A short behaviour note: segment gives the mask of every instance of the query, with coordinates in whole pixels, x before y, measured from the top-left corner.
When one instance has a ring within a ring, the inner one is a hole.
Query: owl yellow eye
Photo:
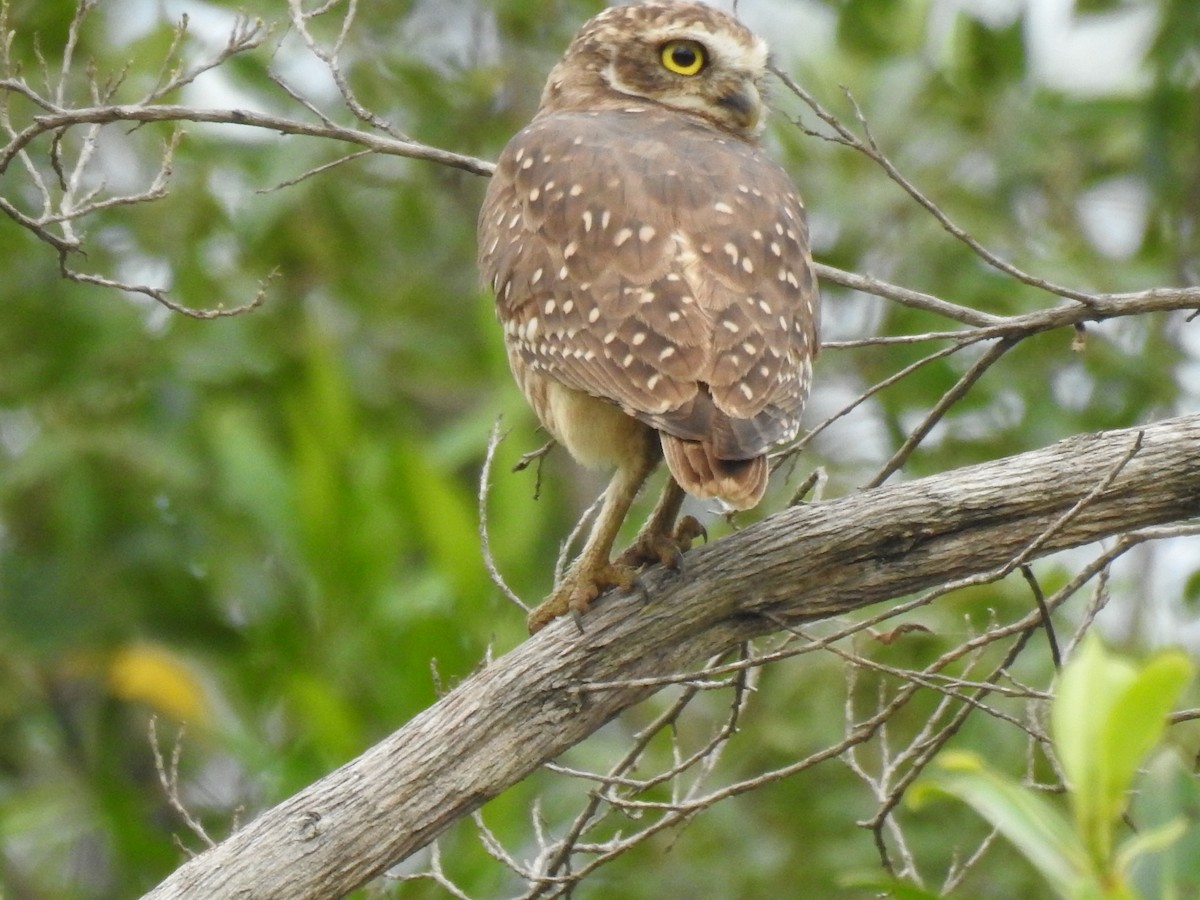
[[[689,40],[679,40],[669,42],[662,47],[661,54],[661,60],[664,67],[670,71],[679,75],[690,76],[697,75],[706,64],[706,52],[703,46],[698,42]]]

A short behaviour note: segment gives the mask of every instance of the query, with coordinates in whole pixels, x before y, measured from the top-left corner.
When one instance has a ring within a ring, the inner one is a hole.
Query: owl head
[[[764,82],[768,52],[766,43],[731,16],[704,3],[653,1],[607,9],[584,24],[547,80],[538,115],[567,111],[618,109],[634,103],[647,102],[705,120],[723,130],[745,138],[752,138],[762,129]]]

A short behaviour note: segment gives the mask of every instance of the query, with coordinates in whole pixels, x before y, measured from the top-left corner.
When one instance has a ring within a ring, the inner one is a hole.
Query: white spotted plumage
[[[808,385],[803,361],[815,353],[818,311],[802,204],[785,174],[757,147],[758,118],[746,126],[720,118],[724,71],[705,84],[656,80],[627,57],[675,39],[705,43],[716,67],[758,87],[766,54],[761,41],[717,10],[693,4],[653,3],[610,9],[587,24],[551,77],[538,116],[503,153],[481,216],[481,263],[488,280],[497,288],[499,317],[525,323],[507,332],[513,366],[610,402],[671,438],[705,444],[717,460],[747,460],[794,436]],[[593,351],[590,356],[562,351],[569,339]],[[658,102],[630,106],[628,96]]]
[[[586,23],[549,77],[536,118],[503,151],[480,214],[480,268],[495,292],[513,373],[547,429],[580,460],[631,468],[627,453],[656,454],[659,443],[676,482],[696,496],[718,496],[739,509],[757,504],[765,488],[767,450],[796,435],[816,350],[819,313],[804,208],[789,178],[759,147],[766,44],[726,14],[702,3],[654,1],[609,9]],[[694,41],[706,55],[703,69],[688,78],[667,68],[662,49],[674,41]],[[626,436],[602,450],[600,418]],[[605,407],[621,411],[623,418],[600,413]]]

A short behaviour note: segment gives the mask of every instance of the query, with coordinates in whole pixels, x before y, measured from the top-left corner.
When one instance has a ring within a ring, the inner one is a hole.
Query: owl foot
[[[685,516],[678,521],[670,535],[654,531],[643,531],[618,559],[617,564],[637,568],[655,564],[660,564],[671,570],[678,570],[682,568],[683,554],[689,550],[697,537],[703,537],[707,542],[707,532],[701,523],[693,516]]]
[[[636,586],[636,569],[621,561],[606,562],[589,570],[577,564],[572,566],[551,594],[527,616],[527,627],[531,635],[542,629],[554,619],[570,612],[578,628],[582,631],[582,616],[590,607],[593,601],[607,590],[616,587],[627,593]]]

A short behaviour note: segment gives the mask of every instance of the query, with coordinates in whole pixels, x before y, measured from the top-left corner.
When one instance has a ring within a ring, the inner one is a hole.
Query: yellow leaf
[[[168,650],[156,645],[142,643],[127,645],[117,650],[110,660],[107,673],[109,688],[116,697],[129,702],[142,702],[164,715],[181,722],[192,724],[203,724],[207,717],[207,707],[202,686],[188,666]]]

